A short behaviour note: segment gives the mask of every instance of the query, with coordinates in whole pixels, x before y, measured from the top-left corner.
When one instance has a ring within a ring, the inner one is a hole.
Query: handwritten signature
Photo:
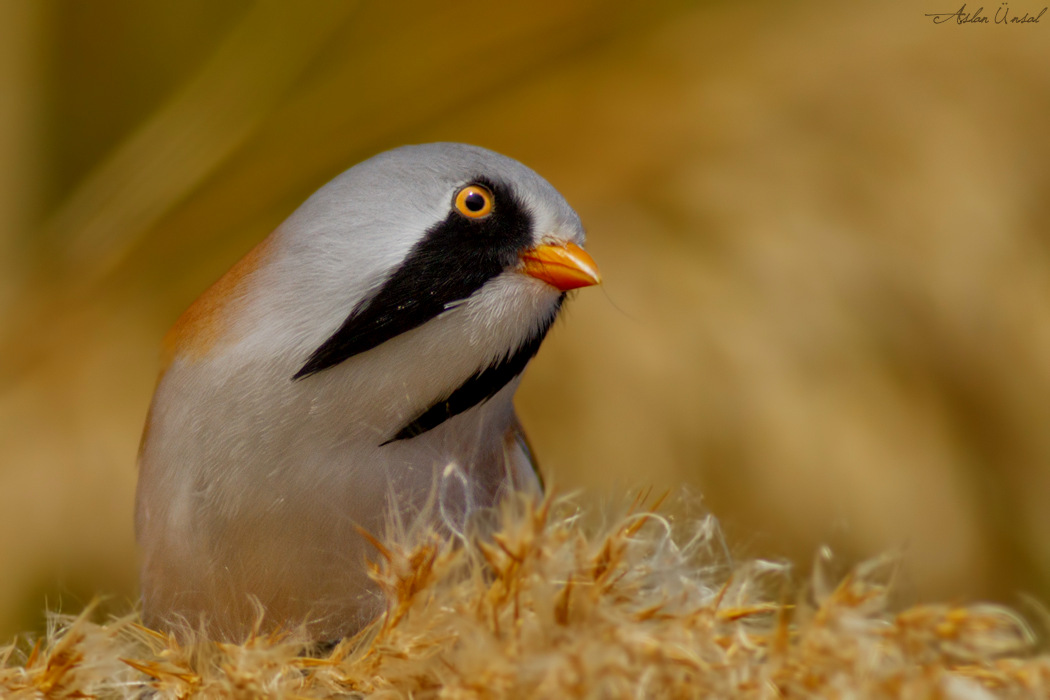
[[[1048,8],[1044,6],[1035,16],[1027,12],[1022,15],[1012,14],[1008,2],[1003,2],[992,17],[984,15],[984,6],[978,7],[974,12],[967,12],[965,3],[956,12],[942,13],[926,13],[925,17],[931,17],[934,24],[940,24],[954,20],[958,24],[1030,24],[1039,23]]]

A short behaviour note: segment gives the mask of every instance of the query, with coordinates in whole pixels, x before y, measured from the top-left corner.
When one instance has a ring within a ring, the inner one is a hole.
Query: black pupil
[[[481,211],[484,207],[486,202],[485,197],[480,193],[475,191],[467,194],[464,200],[464,204],[469,211],[474,212]]]

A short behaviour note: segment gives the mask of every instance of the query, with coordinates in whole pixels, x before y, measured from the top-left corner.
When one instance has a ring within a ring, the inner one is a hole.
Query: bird
[[[513,492],[541,492],[541,481],[512,400],[523,371],[536,353],[571,291],[602,282],[595,260],[585,251],[582,220],[558,191],[538,174],[514,159],[477,146],[445,142],[403,146],[361,161],[320,188],[180,315],[162,342],[161,369],[140,440],[135,510],[143,622],[156,629],[201,631],[212,638],[237,641],[262,628],[304,630],[315,640],[334,640],[357,632],[382,612],[382,602],[366,571],[376,552],[365,534],[378,534],[393,521],[428,518],[446,529]]]

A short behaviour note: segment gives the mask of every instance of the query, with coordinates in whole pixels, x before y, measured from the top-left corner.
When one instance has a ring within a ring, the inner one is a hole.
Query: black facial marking
[[[493,195],[494,203],[491,215],[473,220],[457,212],[451,199],[447,217],[431,227],[412,248],[402,263],[371,296],[357,305],[337,331],[315,350],[293,379],[300,379],[334,366],[353,356],[371,349],[394,337],[421,325],[442,313],[449,304],[466,299],[491,279],[517,263],[519,253],[532,243],[532,216],[507,185],[479,177],[471,182],[487,187]]]
[[[559,298],[557,304],[549,317],[540,328],[512,354],[482,370],[476,372],[448,396],[436,402],[402,428],[382,445],[421,435],[451,418],[491,398],[509,382],[521,373],[529,361],[534,357],[554,320],[565,297],[564,292]]]

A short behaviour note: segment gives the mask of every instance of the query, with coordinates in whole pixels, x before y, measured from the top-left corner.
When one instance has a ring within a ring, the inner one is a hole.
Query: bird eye
[[[456,210],[461,214],[469,218],[476,219],[484,218],[491,213],[493,206],[493,195],[486,187],[474,184],[462,188],[455,196],[454,203]]]

